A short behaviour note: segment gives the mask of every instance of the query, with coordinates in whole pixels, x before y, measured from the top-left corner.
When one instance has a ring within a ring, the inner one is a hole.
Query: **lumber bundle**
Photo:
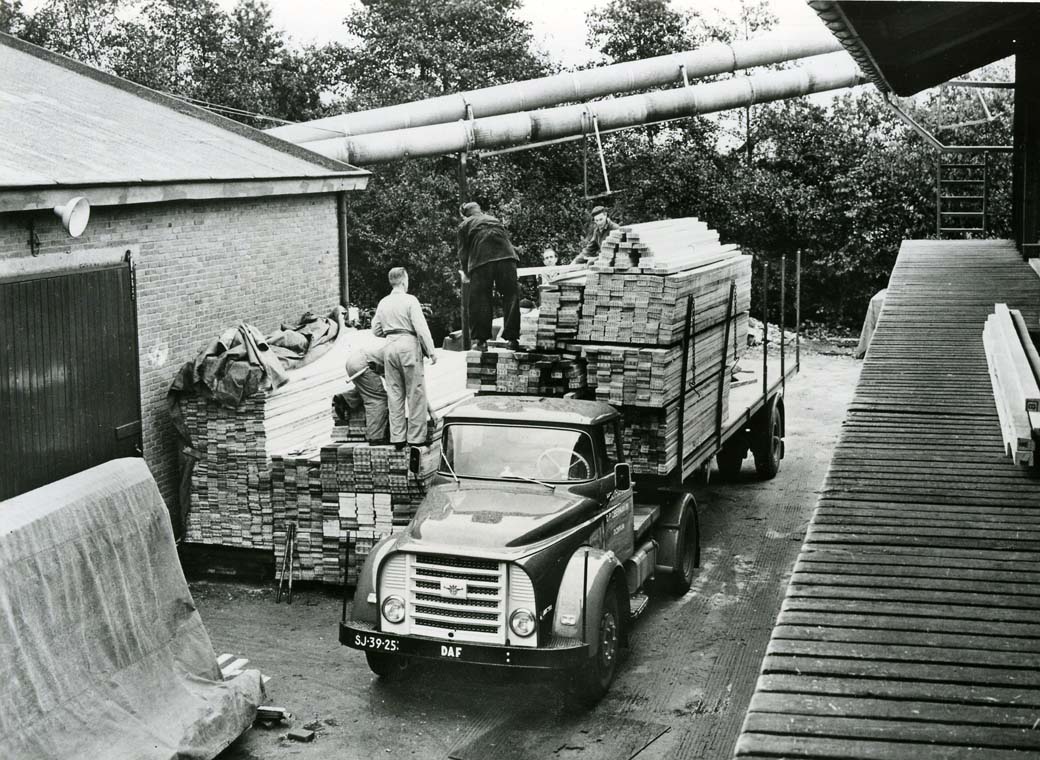
[[[751,258],[734,251],[721,260],[670,276],[650,274],[623,275],[603,273],[590,273],[587,278],[577,337],[582,341],[667,346],[682,341],[687,313],[687,297],[694,297],[693,332],[725,321],[728,307],[733,315],[748,311],[750,306]],[[729,306],[731,282],[735,284],[733,305]]]
[[[1020,312],[1009,310],[1005,304],[995,304],[994,313],[987,318],[983,333],[983,341],[1006,455],[1013,459],[1017,464],[1032,465],[1039,462],[1037,451],[1040,440],[1040,357]]]
[[[586,360],[580,357],[570,357],[553,354],[506,351],[472,351],[467,353],[467,388],[484,393],[507,393],[561,397],[566,393],[580,390],[586,387]]]
[[[746,312],[735,316],[728,325],[724,322],[702,331],[692,337],[692,345],[688,347],[678,344],[668,348],[608,345],[574,345],[588,361],[588,385],[595,390],[596,398],[613,404],[646,407],[664,407],[679,396],[681,389],[680,379],[684,348],[687,354],[687,388],[697,387],[721,371],[723,359],[729,369],[733,367],[746,344],[748,317]]]
[[[320,451],[314,449],[293,454],[275,455],[271,462],[271,495],[275,556],[280,559],[285,546],[287,527],[292,522],[296,527],[296,543],[294,557],[294,578],[311,582],[324,580],[326,572],[336,570],[325,558],[324,512],[320,476]],[[280,562],[276,562],[280,573]]]
[[[199,396],[183,397],[178,403],[193,446],[203,454],[193,469],[191,481],[191,507],[186,528],[186,539],[191,542],[266,549],[272,548],[272,511],[270,503],[270,464],[273,453],[299,450],[329,437],[333,425],[328,409],[331,397],[345,387],[343,369],[349,337],[342,335],[327,352],[312,363],[299,369],[286,371],[290,381],[278,389],[250,395],[238,409],[231,409]]]
[[[664,407],[622,406],[622,447],[634,473],[661,476],[669,475],[679,463],[678,459],[679,439],[679,400],[675,399]],[[721,380],[718,376],[708,378],[687,395],[682,434],[686,452],[690,451],[695,445],[706,440],[716,429],[716,417],[719,401],[719,384],[722,383],[722,419],[727,419],[730,377],[727,372]],[[607,445],[613,446],[613,434],[608,428]]]
[[[594,272],[624,271],[628,273],[644,272],[659,274],[671,274],[712,263],[735,251],[737,246],[720,244],[718,233],[696,218],[690,217],[628,225],[611,232],[603,242],[597,259],[592,262],[590,269]]]
[[[559,281],[541,290],[541,300],[536,335],[536,346],[540,349],[555,349],[576,338],[578,330],[586,275],[582,273],[573,278]]]

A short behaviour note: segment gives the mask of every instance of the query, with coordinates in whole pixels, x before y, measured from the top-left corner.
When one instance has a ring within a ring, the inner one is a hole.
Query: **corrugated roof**
[[[4,147],[0,154],[0,192],[14,188],[212,182],[367,177],[369,172],[321,156],[225,118],[0,33],[0,129]]]

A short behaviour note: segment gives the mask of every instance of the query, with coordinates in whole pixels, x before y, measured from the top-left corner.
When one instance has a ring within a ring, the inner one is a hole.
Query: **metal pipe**
[[[887,93],[883,92],[884,100],[897,116],[909,126],[927,143],[941,152],[964,153],[984,151],[1013,152],[1013,145],[947,145],[942,143],[930,132],[893,101]]]
[[[298,145],[329,138],[382,132],[445,123],[467,118],[467,109],[471,109],[473,117],[478,118],[548,107],[568,102],[583,101],[614,94],[642,90],[711,75],[842,50],[840,43],[830,34],[807,35],[800,32],[772,32],[752,40],[710,44],[695,50],[489,87],[381,108],[340,115],[269,129],[267,133]]]
[[[443,155],[476,149],[491,149],[582,134],[584,120],[594,115],[601,131],[624,128],[725,110],[732,108],[854,86],[866,81],[845,53],[816,57],[811,65],[783,71],[775,71],[718,82],[530,112],[522,112],[407,129],[309,142],[307,148],[328,157],[353,164],[370,165],[401,159]]]
[[[346,192],[342,191],[336,194],[337,210],[338,263],[339,277],[339,302],[345,307],[350,304],[349,281],[347,221],[347,205]]]

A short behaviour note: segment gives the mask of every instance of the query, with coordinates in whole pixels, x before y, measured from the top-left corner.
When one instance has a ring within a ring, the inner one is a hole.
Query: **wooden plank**
[[[783,626],[817,627],[824,630],[849,628],[882,631],[889,635],[896,635],[901,632],[909,634],[937,634],[955,636],[978,636],[1008,640],[1010,646],[1016,646],[1021,639],[1040,639],[1040,624],[1011,622],[1004,620],[974,620],[956,617],[942,617],[902,616],[836,612],[815,608],[810,611],[786,609],[778,613],[776,631]]]
[[[770,733],[756,733],[745,727],[736,745],[736,757],[789,758],[803,758],[807,760],[835,760],[841,758],[852,760],[937,760],[1023,760],[1022,753],[1015,749],[996,749],[989,747],[952,746],[948,744],[924,744],[913,742],[902,742],[892,738],[898,735],[894,730],[889,738],[882,741],[870,741],[858,740],[854,743],[841,739],[798,736]]]
[[[928,681],[956,684],[974,684],[1033,689],[1040,687],[1040,676],[1037,672],[1024,669],[945,664],[944,663],[870,659],[855,657],[820,657],[767,654],[763,661],[763,673],[793,673],[859,678]]]

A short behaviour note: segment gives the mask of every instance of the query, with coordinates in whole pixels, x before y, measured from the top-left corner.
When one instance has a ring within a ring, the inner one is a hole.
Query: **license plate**
[[[355,634],[354,639],[354,643],[356,647],[375,651],[394,652],[399,651],[399,641],[375,635]]]

